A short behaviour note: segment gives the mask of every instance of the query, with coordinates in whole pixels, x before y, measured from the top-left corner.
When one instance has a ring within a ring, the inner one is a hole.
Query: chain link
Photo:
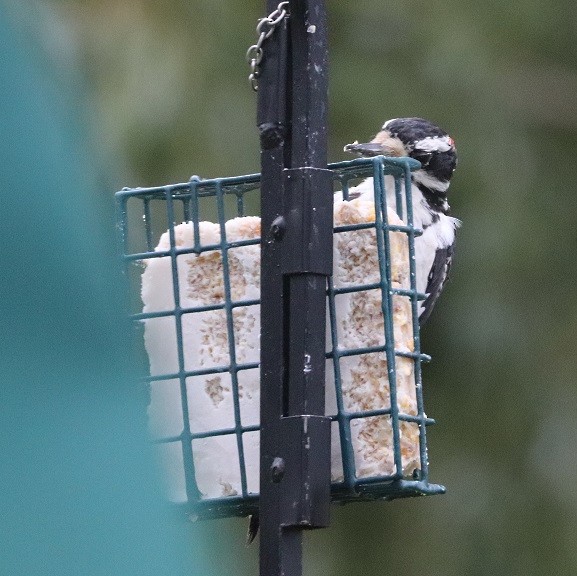
[[[279,3],[277,7],[269,16],[259,19],[256,29],[258,36],[256,44],[250,46],[246,54],[246,58],[249,63],[250,69],[249,81],[253,90],[258,91],[258,78],[260,75],[260,64],[263,58],[264,54],[262,46],[265,40],[272,35],[276,27],[283,19],[287,15],[287,11],[286,7],[290,4],[288,0]]]

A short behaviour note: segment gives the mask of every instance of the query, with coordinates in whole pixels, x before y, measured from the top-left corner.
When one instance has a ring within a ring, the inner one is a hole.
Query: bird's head
[[[387,121],[373,140],[367,143],[353,143],[345,146],[345,151],[363,156],[374,156],[381,155],[398,157],[407,156],[418,160],[421,164],[421,169],[413,173],[413,179],[419,186],[427,189],[430,193],[444,195],[448,188],[451,177],[457,164],[457,156],[454,142],[450,136],[438,126],[427,120],[420,118],[395,118]]]

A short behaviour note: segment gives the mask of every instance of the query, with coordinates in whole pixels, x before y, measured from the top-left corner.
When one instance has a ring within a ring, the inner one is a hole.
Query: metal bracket
[[[333,205],[332,172],[327,169],[305,167],[286,169],[284,173],[285,180],[283,208],[287,227],[283,243],[284,256],[282,262],[282,272],[286,274],[312,273],[328,276],[332,274],[332,243]]]

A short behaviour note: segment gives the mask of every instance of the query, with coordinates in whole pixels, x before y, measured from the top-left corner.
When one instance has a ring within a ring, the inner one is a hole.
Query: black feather
[[[419,318],[419,323],[421,327],[429,317],[439,297],[448,278],[454,254],[455,246],[455,241],[450,246],[436,251],[434,260],[429,275],[426,291],[427,297],[423,303],[423,310]]]
[[[246,546],[250,545],[256,537],[259,530],[259,526],[260,522],[259,519],[259,515],[260,514],[256,513],[249,516],[249,523],[246,540]]]

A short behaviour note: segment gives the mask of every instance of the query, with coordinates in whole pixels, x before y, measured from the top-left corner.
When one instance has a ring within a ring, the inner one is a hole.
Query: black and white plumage
[[[457,164],[457,157],[454,141],[444,130],[427,120],[420,118],[395,118],[387,121],[372,141],[360,144],[356,142],[345,146],[345,151],[365,156],[385,155],[398,157],[409,156],[421,162],[422,168],[412,173],[411,191],[413,207],[413,226],[423,229],[423,234],[415,239],[417,290],[427,296],[421,304],[419,319],[421,325],[427,320],[446,282],[454,254],[456,228],[460,226],[460,221],[450,216],[447,192],[451,178]],[[350,198],[373,198],[373,179],[369,178],[350,191]],[[387,203],[392,209],[397,209],[393,183],[386,181]]]

